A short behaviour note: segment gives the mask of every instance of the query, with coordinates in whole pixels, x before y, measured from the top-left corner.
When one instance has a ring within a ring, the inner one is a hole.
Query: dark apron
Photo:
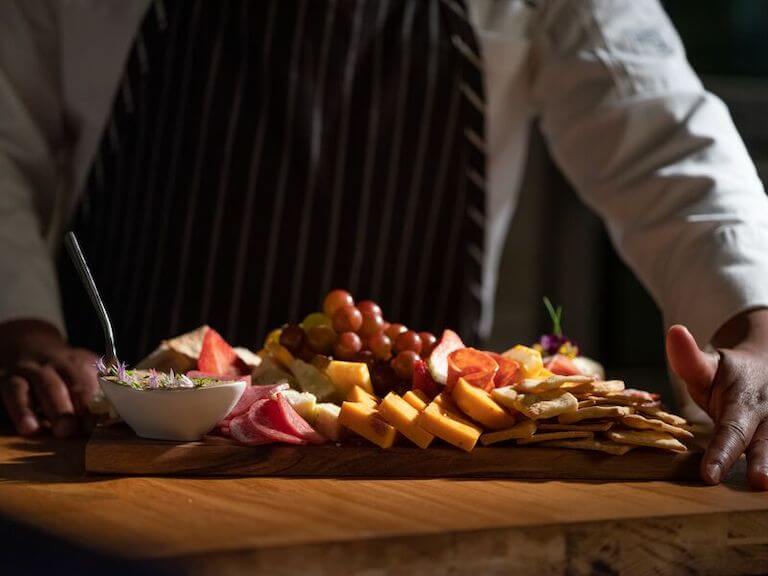
[[[479,51],[462,2],[451,0],[277,0],[167,1],[153,3],[140,26],[72,227],[76,231],[113,318],[120,355],[132,363],[165,339],[207,322],[233,342],[258,349],[267,331],[319,309],[326,291],[345,287],[356,297],[379,301],[387,318],[423,330],[457,329],[469,342],[476,338],[479,319],[485,220],[483,94]],[[73,342],[99,349],[101,337],[89,304],[68,263],[59,263],[67,327]]]

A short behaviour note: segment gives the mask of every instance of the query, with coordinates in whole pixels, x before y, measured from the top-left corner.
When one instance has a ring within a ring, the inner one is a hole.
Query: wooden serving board
[[[138,438],[127,426],[96,428],[86,447],[85,466],[87,472],[99,474],[141,475],[317,477],[402,478],[499,478],[522,479],[655,480],[697,480],[701,451],[676,454],[647,449],[636,449],[623,456],[612,456],[596,452],[526,446],[477,447],[471,454],[442,444],[423,451],[417,447],[401,446],[386,450],[370,445],[349,445],[295,446],[275,445],[252,447],[238,445],[224,438],[209,436],[198,442],[171,442]]]

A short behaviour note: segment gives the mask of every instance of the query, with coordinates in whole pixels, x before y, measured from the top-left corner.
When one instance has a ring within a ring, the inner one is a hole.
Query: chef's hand
[[[56,437],[65,437],[77,432],[81,419],[87,416],[89,402],[98,388],[97,374],[94,365],[96,357],[92,352],[70,346],[55,327],[45,322],[34,320],[16,320],[0,324],[0,391],[5,408],[18,433],[22,435],[31,435],[39,431],[47,421]]]
[[[748,480],[754,490],[768,490],[768,310],[760,309],[741,314],[730,321],[719,330],[713,341],[717,354],[701,352],[690,332],[683,326],[672,326],[667,333],[667,354],[672,368],[686,383],[693,400],[712,417],[715,424],[714,434],[702,460],[701,473],[705,483],[718,484],[740,456],[746,454],[748,465]]]

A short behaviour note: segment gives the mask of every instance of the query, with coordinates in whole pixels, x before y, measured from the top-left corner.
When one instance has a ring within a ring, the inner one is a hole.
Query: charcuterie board
[[[640,448],[622,456],[612,456],[594,452],[529,446],[478,447],[471,454],[449,446],[434,446],[426,450],[403,445],[384,450],[371,445],[334,443],[318,446],[288,446],[284,445],[242,446],[222,437],[208,436],[197,442],[171,442],[138,438],[127,426],[97,427],[86,447],[86,471],[93,474],[183,476],[357,477],[376,478],[497,478],[520,479],[572,479],[629,481],[662,480],[693,481],[697,479],[701,452],[697,450],[676,454]]]

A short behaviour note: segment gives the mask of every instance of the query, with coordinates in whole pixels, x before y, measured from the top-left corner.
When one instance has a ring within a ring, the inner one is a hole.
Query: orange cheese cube
[[[513,426],[515,422],[515,418],[507,412],[491,398],[488,392],[471,384],[465,378],[459,378],[452,392],[452,398],[461,410],[471,418],[486,427],[495,430],[507,429]]]
[[[397,430],[389,424],[380,416],[375,408],[362,402],[354,402],[344,401],[342,405],[339,417],[339,423],[349,429],[382,448],[391,448],[397,436]]]
[[[426,408],[421,414],[418,422],[420,427],[437,437],[468,452],[473,450],[482,430],[461,416],[458,407],[444,394],[440,394]]]
[[[342,395],[346,395],[356,386],[358,386],[367,392],[373,394],[373,388],[369,370],[367,364],[360,362],[349,362],[345,361],[331,360],[324,368],[324,372],[331,380],[334,386],[339,390]]]
[[[346,398],[347,402],[358,402],[363,403],[369,406],[374,407],[378,405],[379,401],[377,398],[360,387],[355,385],[349,392]]]
[[[378,411],[381,416],[407,438],[422,449],[427,448],[432,441],[434,436],[419,426],[418,423],[420,412],[402,398],[391,391],[382,401],[378,407]]]
[[[430,402],[429,398],[426,395],[423,391],[419,390],[410,390],[402,397],[405,401],[420,412],[424,410]]]

